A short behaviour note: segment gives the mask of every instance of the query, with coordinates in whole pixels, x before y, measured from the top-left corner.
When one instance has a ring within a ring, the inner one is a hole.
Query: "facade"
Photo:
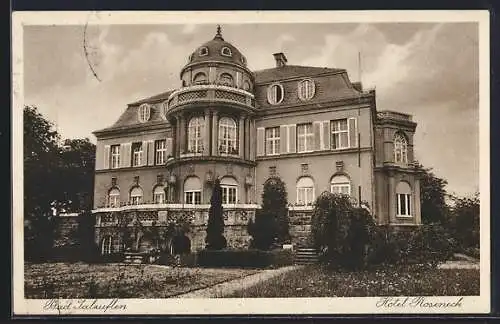
[[[179,219],[187,219],[192,226],[188,235],[192,250],[203,248],[213,179],[221,179],[228,245],[236,247],[245,246],[249,240],[245,225],[259,207],[264,182],[272,176],[281,176],[287,187],[291,225],[292,243],[304,246],[310,226],[310,215],[315,197],[325,191],[348,194],[359,204],[370,210],[378,223],[399,226],[420,225],[420,192],[418,175],[414,166],[413,140],[416,124],[410,115],[397,112],[377,110],[374,90],[364,90],[361,84],[351,82],[345,69],[289,65],[283,52],[274,54],[275,67],[257,71],[249,71],[245,57],[235,46],[224,40],[218,27],[215,37],[198,48],[189,56],[187,64],[180,70],[180,87],[130,104],[112,126],[95,132],[97,142],[94,203],[96,219],[96,240],[104,254],[126,248],[116,228],[125,214],[142,225],[134,235],[133,248],[140,250],[155,244],[147,234],[150,227],[160,227]]]

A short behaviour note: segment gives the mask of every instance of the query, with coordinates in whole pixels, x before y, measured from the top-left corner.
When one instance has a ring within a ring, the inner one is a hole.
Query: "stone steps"
[[[296,251],[294,260],[295,264],[304,265],[311,264],[315,264],[319,262],[319,258],[316,249],[312,248],[298,248]]]
[[[133,264],[140,264],[144,263],[144,259],[142,255],[139,254],[125,253],[124,259],[124,263]]]

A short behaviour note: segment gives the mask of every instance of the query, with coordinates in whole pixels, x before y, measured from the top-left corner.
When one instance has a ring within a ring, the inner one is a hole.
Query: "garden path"
[[[300,265],[296,265],[292,266],[288,266],[275,269],[268,269],[258,273],[212,286],[210,287],[198,290],[192,291],[188,293],[176,296],[176,298],[210,298],[223,297],[231,294],[239,290],[248,288],[256,284],[270,279],[284,273],[304,267]]]

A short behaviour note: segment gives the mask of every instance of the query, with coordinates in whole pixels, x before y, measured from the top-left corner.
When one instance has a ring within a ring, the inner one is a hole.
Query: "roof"
[[[176,91],[174,90],[170,90],[153,96],[138,100],[138,101],[131,103],[128,105],[139,105],[143,103],[147,103],[161,101],[168,99],[168,98],[172,92]]]
[[[255,83],[264,83],[271,82],[279,80],[300,77],[309,77],[318,75],[323,74],[329,74],[334,73],[345,72],[345,69],[330,68],[322,67],[317,67],[294,65],[284,65],[286,66],[272,68],[268,69],[259,70],[254,72],[255,78]]]

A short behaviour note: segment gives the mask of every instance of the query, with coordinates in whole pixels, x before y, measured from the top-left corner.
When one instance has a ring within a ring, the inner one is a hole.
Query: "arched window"
[[[237,129],[236,122],[232,118],[224,117],[219,120],[219,152],[223,154],[230,154],[234,155],[238,154],[237,149]]]
[[[278,104],[282,102],[284,97],[284,90],[282,85],[277,83],[273,84],[268,87],[267,94],[268,102],[273,105]]]
[[[351,186],[350,181],[348,177],[344,175],[336,175],[338,176],[334,176],[331,180],[331,193],[338,194],[350,195],[351,193]]]
[[[113,241],[111,236],[106,236],[102,239],[101,244],[101,254],[104,255],[108,255],[112,253],[113,253]]]
[[[411,203],[412,191],[410,185],[406,182],[402,181],[397,184],[396,190],[396,198],[397,210],[396,214],[400,217],[411,217],[412,213],[412,208],[413,208]]]
[[[164,186],[160,185],[159,185],[155,187],[153,193],[154,203],[157,204],[161,204],[165,203],[165,190]]]
[[[396,134],[394,138],[394,159],[395,163],[407,163],[407,142],[405,138],[400,134]]]
[[[199,50],[199,56],[204,56],[208,55],[209,52],[207,47],[201,47]]]
[[[310,205],[314,203],[315,195],[314,185],[314,181],[309,177],[301,177],[298,181],[296,186],[297,192],[297,204],[302,205]]]
[[[309,79],[301,80],[298,84],[298,95],[300,99],[304,101],[309,100],[314,96],[315,92],[315,85],[313,80]]]
[[[202,189],[201,182],[199,178],[195,176],[191,176],[191,177],[186,178],[184,184],[184,203],[187,204],[201,204],[201,193]]]
[[[188,126],[188,151],[191,153],[203,153],[203,147],[204,125],[204,117],[200,116],[196,117],[190,119]]]
[[[118,188],[113,188],[109,191],[108,196],[108,203],[109,207],[119,207],[120,205],[120,192]]]
[[[251,90],[251,86],[249,81],[245,80],[243,83],[243,88],[245,91],[249,91]]]
[[[207,82],[207,77],[205,73],[201,72],[200,72],[196,74],[195,75],[193,79],[193,83],[196,84],[206,84]]]
[[[143,197],[143,190],[139,187],[134,187],[130,192],[130,203],[133,205],[138,205],[142,203]]]
[[[232,55],[231,49],[227,47],[222,47],[221,52],[222,55],[224,56],[231,57]]]
[[[140,122],[142,123],[146,122],[150,119],[151,107],[149,104],[146,103],[141,105],[140,106],[138,110],[138,117]]]
[[[222,203],[225,204],[236,204],[237,202],[238,183],[237,182],[234,178],[230,177],[224,177],[221,179],[222,197]]]
[[[219,77],[219,84],[226,86],[233,87],[234,85],[233,77],[230,74],[226,73],[222,73]]]

